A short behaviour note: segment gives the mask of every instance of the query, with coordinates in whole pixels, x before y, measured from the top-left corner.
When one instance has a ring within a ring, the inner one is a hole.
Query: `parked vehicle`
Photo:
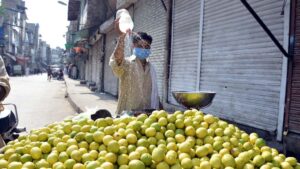
[[[26,128],[18,128],[18,124],[19,120],[18,115],[17,108],[15,104],[10,104],[10,103],[8,104],[2,104],[2,105],[4,108],[5,109],[1,111],[0,116],[0,133],[1,137],[0,138],[0,142],[4,143],[8,143],[8,142],[16,139],[19,137],[19,133],[27,131],[26,130]],[[1,148],[2,148],[1,146],[5,146],[0,144],[0,149]],[[9,109],[12,108],[14,109]]]
[[[53,78],[59,77],[58,76],[60,72],[60,68],[61,69],[59,65],[51,65],[52,75]]]

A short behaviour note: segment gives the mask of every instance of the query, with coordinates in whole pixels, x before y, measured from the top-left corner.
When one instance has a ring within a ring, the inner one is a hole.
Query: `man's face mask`
[[[151,53],[151,50],[149,49],[139,48],[135,47],[133,50],[133,53],[137,58],[142,59],[147,59]]]
[[[151,52],[150,48],[151,48],[149,43],[148,42],[144,40],[140,40],[140,41],[137,42],[139,43],[134,44],[133,53],[137,58],[142,59],[146,59],[150,56]]]

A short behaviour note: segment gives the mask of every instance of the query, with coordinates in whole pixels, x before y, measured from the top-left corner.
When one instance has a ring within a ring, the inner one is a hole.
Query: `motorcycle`
[[[20,134],[21,133],[26,131],[26,128],[18,128],[18,125],[19,119],[16,105],[11,103],[6,103],[8,104],[1,104],[4,108],[0,113],[0,149],[4,147],[9,141],[12,141],[18,138]],[[7,107],[11,107],[13,108],[12,110]]]

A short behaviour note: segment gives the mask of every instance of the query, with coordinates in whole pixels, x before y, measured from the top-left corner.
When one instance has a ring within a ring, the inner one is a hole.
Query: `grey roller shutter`
[[[101,59],[101,54],[102,42],[102,38],[100,39],[95,43],[96,47],[95,51],[96,57],[95,64],[96,62],[95,69],[96,69],[95,72],[95,81],[97,85],[97,87],[101,88],[100,87],[100,80],[102,68]]]
[[[95,82],[97,81],[97,61],[96,63],[97,59],[97,43],[96,43],[93,48],[92,51],[92,65],[91,63],[92,69],[92,81]]]
[[[156,74],[157,72],[157,77],[158,89],[160,98],[162,98],[163,93],[164,77],[164,65],[166,53],[166,42],[168,35],[167,36],[168,16],[168,12],[164,8],[161,0],[139,0],[134,6],[134,31],[138,32],[140,31],[145,32],[151,35],[153,39],[152,46],[151,44],[152,53],[150,59],[151,63],[155,66]],[[169,4],[169,0],[164,0],[164,2],[167,6]]]
[[[88,59],[86,61],[86,67],[85,68],[86,72],[86,76],[85,77],[87,81],[92,81],[92,74],[91,70],[92,66],[92,50],[90,50],[88,55]]]
[[[172,90],[173,91],[185,90],[192,91],[197,89],[197,70],[199,53],[199,49],[200,11],[200,7],[201,3],[200,0],[175,0],[173,5],[173,25],[171,57],[171,63],[169,89],[169,102],[174,104],[178,104],[173,98],[171,94]]]
[[[200,90],[212,90],[217,92],[214,102],[207,111],[222,118],[269,131],[275,131],[277,126],[279,107],[280,89],[281,75],[283,56],[267,35],[242,4],[240,1],[224,0],[205,0],[201,66],[200,85]],[[283,43],[283,16],[281,13],[283,0],[247,0],[250,4],[274,34],[281,44]]]
[[[79,67],[80,80],[83,80],[85,77],[85,67],[84,60],[81,60],[79,66]]]
[[[117,77],[115,77],[110,66],[109,65],[109,60],[112,53],[116,45],[116,41],[117,35],[114,30],[112,30],[106,34],[106,44],[105,48],[104,71],[104,91],[113,95],[116,96],[118,95],[118,81]]]

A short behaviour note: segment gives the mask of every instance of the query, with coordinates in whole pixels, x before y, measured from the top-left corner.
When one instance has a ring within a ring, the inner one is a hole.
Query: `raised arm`
[[[115,29],[119,35],[118,41],[114,51],[111,56],[110,59],[109,65],[110,65],[114,73],[117,77],[121,77],[124,73],[126,70],[127,65],[128,67],[128,63],[126,63],[126,60],[124,56],[124,41],[126,34],[121,32],[119,28],[119,22],[117,19],[115,22]]]
[[[124,44],[125,34],[121,34],[123,35],[120,35],[118,39],[117,44],[113,53],[110,59],[118,65],[116,66],[120,66],[121,64],[124,60]]]

